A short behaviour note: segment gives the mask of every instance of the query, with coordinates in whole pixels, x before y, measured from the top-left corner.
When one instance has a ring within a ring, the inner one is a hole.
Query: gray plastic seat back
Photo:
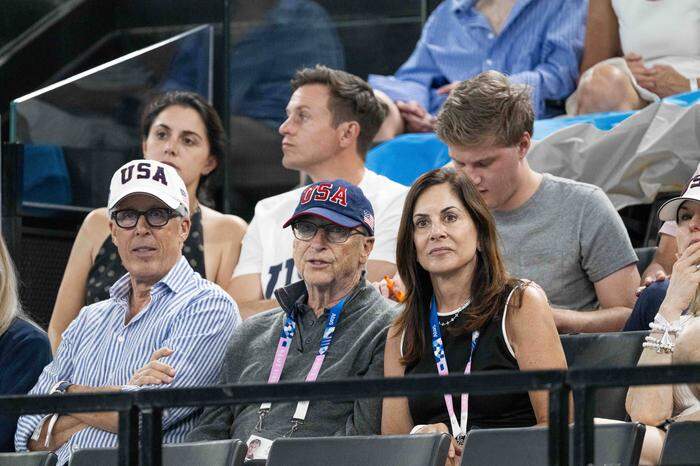
[[[55,466],[57,463],[57,456],[50,452],[25,452],[23,453],[0,453],[0,466]]]
[[[307,466],[313,464],[325,464],[337,466],[444,466],[449,446],[450,438],[445,434],[431,434],[428,435],[378,436],[326,437],[314,438],[288,438],[278,439],[273,442],[268,459],[267,466]]]
[[[561,340],[569,368],[635,367],[642,350],[642,342],[648,331],[638,332],[620,332],[587,334],[565,335],[561,336]],[[625,400],[628,388],[623,387],[597,389],[595,393],[595,407],[594,416],[599,417],[624,421],[629,419],[625,408]]]
[[[700,422],[677,422],[670,426],[664,445],[661,457],[660,466],[666,466],[696,465],[700,464]]]
[[[163,466],[237,466],[242,465],[246,450],[245,444],[238,440],[222,440],[216,441],[200,442],[164,445],[162,450]],[[113,448],[101,449],[82,449],[74,453],[69,464],[71,466],[93,466],[97,465],[104,466],[117,466],[117,450]]]
[[[497,465],[520,466],[539,466],[548,464],[547,429],[542,427],[530,427],[526,428],[473,430],[469,432],[465,444],[461,466],[486,466]],[[595,426],[595,465],[607,464],[623,466],[638,466],[645,426],[635,423],[620,423]],[[573,465],[573,428],[570,432],[569,462]]]

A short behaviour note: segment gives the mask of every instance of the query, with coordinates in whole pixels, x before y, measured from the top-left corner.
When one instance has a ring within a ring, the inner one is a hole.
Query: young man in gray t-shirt
[[[510,273],[514,276],[532,280],[544,288],[553,307],[555,321],[560,333],[620,331],[631,312],[640,278],[636,266],[637,259],[621,219],[604,193],[595,186],[535,172],[529,167],[526,157],[530,145],[534,122],[534,115],[527,87],[511,84],[506,77],[496,71],[489,71],[463,82],[451,92],[438,116],[436,127],[437,134],[447,145],[455,168],[465,173],[476,186],[494,215],[501,240],[501,249]]]

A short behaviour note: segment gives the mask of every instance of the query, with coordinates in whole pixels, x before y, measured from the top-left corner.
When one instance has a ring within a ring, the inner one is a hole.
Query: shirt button
[[[123,335],[119,335],[117,338],[117,340],[119,343],[123,343],[124,341],[124,337]]]
[[[311,339],[309,338],[308,337],[305,341],[305,345],[306,343],[307,345],[311,343]]]
[[[487,39],[494,39],[495,35],[493,33],[489,33],[487,37],[489,38]]]
[[[491,64],[492,66],[493,62],[491,59],[487,59],[485,62],[486,64],[490,66]]]

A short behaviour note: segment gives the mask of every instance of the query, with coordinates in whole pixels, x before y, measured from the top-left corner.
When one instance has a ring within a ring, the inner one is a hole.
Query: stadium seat
[[[520,466],[540,466],[548,463],[547,429],[542,427],[530,427],[526,428],[494,429],[477,429],[469,432],[466,440],[462,458],[461,466],[488,466],[497,465]],[[595,425],[594,451],[595,455],[594,465],[603,465],[638,466],[645,429],[643,425],[634,423]],[[569,463],[573,464],[572,438],[570,438]],[[573,438],[573,428],[569,432]]]
[[[660,466],[667,466],[696,465],[700,464],[700,448],[698,448],[700,437],[700,422],[679,422],[671,425],[668,431],[661,457]]]
[[[162,451],[163,466],[242,466],[246,450],[245,444],[238,440],[222,440],[218,441],[200,442],[164,445]],[[69,466],[105,466],[118,465],[117,448],[95,448],[78,450],[72,456]]]
[[[312,464],[331,464],[335,466],[443,466],[447,456],[450,440],[447,434],[431,434],[429,435],[373,436],[307,438],[284,438],[273,441],[268,458],[267,466],[306,466]]]
[[[567,335],[561,336],[561,340],[569,368],[635,367],[642,350],[642,342],[647,333],[645,330],[640,332],[629,332]],[[622,420],[627,420],[627,414],[625,408],[625,402],[627,387],[597,389],[595,393],[595,416],[609,419]]]
[[[0,466],[55,466],[57,463],[57,456],[50,452],[25,452],[23,453],[0,453]]]

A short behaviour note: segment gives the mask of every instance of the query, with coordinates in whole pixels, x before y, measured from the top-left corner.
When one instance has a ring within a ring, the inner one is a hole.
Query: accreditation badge
[[[247,453],[245,458],[246,460],[261,459],[267,459],[270,449],[272,445],[272,440],[267,439],[256,435],[251,435],[247,441]]]

